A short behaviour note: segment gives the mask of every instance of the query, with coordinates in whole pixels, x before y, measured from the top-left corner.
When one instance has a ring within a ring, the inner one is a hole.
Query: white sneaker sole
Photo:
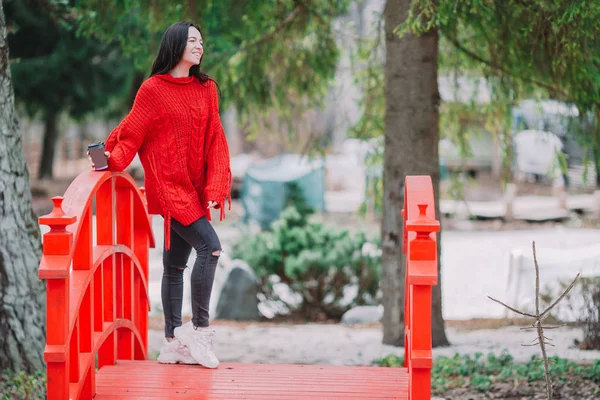
[[[181,328],[177,326],[174,330],[174,335],[179,341],[190,349],[191,356],[201,365],[207,368],[214,369],[219,366],[219,362],[215,363],[204,357],[201,352],[198,352],[195,348],[193,341],[189,336],[181,333]]]
[[[172,354],[169,354],[165,355],[160,355],[157,359],[158,362],[162,364],[179,364],[177,363],[192,365],[196,365],[199,363],[192,357],[186,358],[182,358]]]

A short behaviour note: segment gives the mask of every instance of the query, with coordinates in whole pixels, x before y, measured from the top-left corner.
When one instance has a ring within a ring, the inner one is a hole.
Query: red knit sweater
[[[229,197],[229,207],[231,207],[230,191],[231,185],[231,176],[229,150],[218,112],[218,96],[215,82],[211,80],[201,84],[195,76],[175,78],[168,74],[152,76],[144,82],[138,92],[132,109],[125,119],[112,131],[106,141],[106,149],[112,153],[108,161],[109,170],[121,171],[128,167],[137,152],[145,172],[145,186],[149,213],[162,215],[165,219],[165,240],[167,250],[170,246],[169,233],[171,216],[186,226],[205,215],[210,220],[208,201],[217,201],[221,220],[225,217],[225,199]]]

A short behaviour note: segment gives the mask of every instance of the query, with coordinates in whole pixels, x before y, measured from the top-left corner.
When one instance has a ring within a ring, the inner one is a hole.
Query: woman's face
[[[190,26],[188,32],[188,38],[186,47],[181,61],[189,63],[194,65],[198,65],[202,56],[203,52],[203,46],[202,37],[199,31],[194,27]]]

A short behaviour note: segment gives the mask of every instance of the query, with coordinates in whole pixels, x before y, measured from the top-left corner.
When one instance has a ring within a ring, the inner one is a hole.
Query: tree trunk
[[[595,146],[594,147],[593,153],[594,161],[594,166],[596,174],[596,181],[595,183],[597,188],[600,187],[600,149],[598,149],[598,145],[597,145]]]
[[[43,355],[45,340],[45,285],[36,278],[41,251],[40,230],[31,208],[31,196],[28,173],[24,159],[24,153],[14,105],[14,96],[8,60],[8,49],[6,25],[1,0],[0,3],[0,369],[23,370],[30,372],[44,368]]]
[[[594,163],[594,166],[596,174],[596,181],[595,183],[597,188],[600,188],[600,110],[595,111],[595,121],[596,121],[593,125],[595,139],[594,141],[594,145],[592,148],[592,155]]]
[[[89,128],[89,124],[86,120],[79,125],[79,145],[77,146],[77,150],[76,159],[86,158],[86,151],[87,145],[91,143],[90,138]]]
[[[419,37],[408,35],[400,38],[392,31],[406,19],[412,0],[387,1],[384,12],[386,43],[385,84],[385,98],[386,102],[384,164],[383,184],[384,188],[382,225],[382,283],[384,308],[383,325],[384,332],[383,343],[402,346],[404,342],[404,307],[405,259],[402,252],[403,223],[401,213],[404,201],[404,180],[407,175],[430,175],[433,181],[436,203],[436,215],[439,215],[439,160],[438,153],[439,131],[439,96],[437,80],[438,58],[438,34],[435,30]],[[441,274],[439,282],[433,289],[432,332],[434,346],[448,345],[443,322],[441,304]]]
[[[194,0],[188,0],[188,10],[193,17],[197,16],[196,11],[196,1]]]
[[[57,121],[58,117],[56,113],[51,113],[45,117],[45,127],[41,160],[39,165],[38,178],[41,179],[53,179],[53,167],[56,144],[58,138]]]
[[[128,97],[128,101],[129,109],[132,109],[137,94],[140,88],[144,81],[144,73],[137,71],[134,74],[131,85],[129,89]]]

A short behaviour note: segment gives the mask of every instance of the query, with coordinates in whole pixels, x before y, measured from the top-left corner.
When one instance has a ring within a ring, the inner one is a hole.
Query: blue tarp
[[[245,213],[244,218],[245,222],[252,220],[257,221],[263,229],[268,229],[272,221],[276,220],[284,207],[290,183],[295,183],[302,189],[305,200],[308,204],[317,210],[325,210],[325,163],[321,160],[313,160],[294,154],[285,154],[249,166],[244,177],[241,198]]]

